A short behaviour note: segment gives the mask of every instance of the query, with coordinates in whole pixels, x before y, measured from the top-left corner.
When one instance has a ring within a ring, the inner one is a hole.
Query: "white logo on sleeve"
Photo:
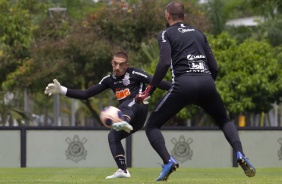
[[[162,34],[162,42],[166,42],[165,35],[166,31],[163,31]]]

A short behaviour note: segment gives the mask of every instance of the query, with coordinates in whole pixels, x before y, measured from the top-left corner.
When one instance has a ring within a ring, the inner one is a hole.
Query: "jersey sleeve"
[[[152,76],[144,71],[140,69],[136,68],[135,67],[133,73],[138,76],[138,80],[141,82],[145,83],[146,84],[150,84],[152,80]],[[171,86],[171,82],[166,81],[162,80],[158,85],[159,86],[155,86],[163,90],[169,90]]]
[[[66,96],[69,97],[77,99],[85,100],[96,95],[109,88],[107,84],[108,80],[109,80],[109,76],[105,76],[98,84],[93,85],[87,89],[85,90],[71,89],[67,89],[67,91]]]
[[[212,77],[214,80],[215,82],[218,73],[219,67],[218,69],[218,65],[211,49],[207,39],[205,35],[204,37],[205,41],[205,45],[204,47],[207,59],[207,64],[211,73]]]
[[[151,79],[151,75],[147,73],[143,70],[138,68],[133,68],[132,74],[134,75],[134,79],[135,78],[140,82],[148,84],[149,83]]]
[[[158,34],[158,43],[160,52],[159,61],[157,65],[156,69],[151,82],[150,84],[153,86],[159,86],[159,85],[166,74],[169,67],[170,67],[171,61],[171,48],[167,35],[166,31],[162,31],[162,32]]]

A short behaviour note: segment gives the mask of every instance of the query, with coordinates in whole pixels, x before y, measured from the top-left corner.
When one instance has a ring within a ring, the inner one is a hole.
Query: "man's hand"
[[[61,86],[59,82],[58,83],[57,79],[54,79],[53,82],[55,83],[49,83],[46,88],[44,92],[47,96],[47,94],[50,96],[54,94],[59,94],[61,91]]]
[[[149,85],[148,86],[145,91],[144,91],[141,93],[137,94],[135,98],[135,102],[139,104],[146,104],[150,103],[148,101],[152,93],[153,93],[156,88],[156,87]]]
[[[144,91],[144,92],[141,93],[136,95],[135,100],[136,103],[141,104],[148,104],[149,103],[148,100],[150,97],[150,95]]]

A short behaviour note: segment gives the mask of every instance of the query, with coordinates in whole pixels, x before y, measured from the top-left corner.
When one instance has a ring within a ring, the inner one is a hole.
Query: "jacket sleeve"
[[[205,35],[205,47],[204,47],[207,59],[207,64],[211,73],[212,77],[214,80],[215,81],[218,74],[219,68],[213,53],[211,49],[207,39]]]
[[[155,72],[152,79],[150,83],[153,86],[159,86],[162,80],[165,76],[171,64],[171,48],[170,44],[166,38],[166,32],[164,31],[160,33],[159,32],[158,39],[159,48],[160,52],[159,61],[155,70]]]

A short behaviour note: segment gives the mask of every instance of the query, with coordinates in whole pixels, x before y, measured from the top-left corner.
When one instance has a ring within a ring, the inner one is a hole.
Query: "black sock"
[[[118,168],[122,169],[125,173],[127,173],[126,169],[127,171],[127,166],[126,165],[124,156],[119,156],[115,157],[115,159],[116,163],[118,167]]]
[[[224,125],[223,124],[222,130],[227,140],[232,147],[236,152],[239,151],[244,155],[242,145],[239,137],[238,132],[233,122],[229,121],[231,122],[229,122]]]
[[[147,127],[146,130],[146,134],[148,138],[151,145],[159,155],[162,159],[164,164],[166,164],[168,163],[170,159],[170,155],[165,145],[165,140],[160,130],[161,129],[159,129],[155,127]]]

